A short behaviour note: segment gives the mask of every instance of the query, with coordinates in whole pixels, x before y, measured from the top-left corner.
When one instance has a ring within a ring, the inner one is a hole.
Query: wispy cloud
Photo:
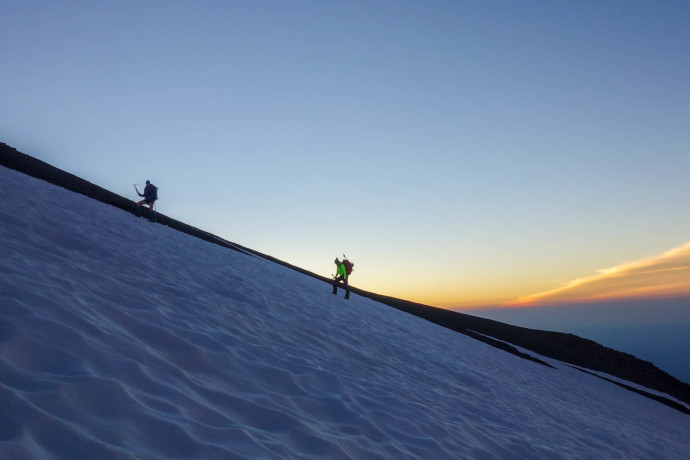
[[[611,268],[601,270],[595,275],[570,281],[560,288],[531,295],[523,296],[505,305],[512,306],[523,306],[617,298],[638,297],[672,296],[690,294],[690,242],[677,248],[670,250],[659,256],[634,262],[622,264]]]

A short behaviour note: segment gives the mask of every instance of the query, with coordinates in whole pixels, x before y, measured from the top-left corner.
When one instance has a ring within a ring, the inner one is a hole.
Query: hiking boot
[[[349,294],[351,293],[347,292],[346,293],[344,297],[344,298],[349,300]]]

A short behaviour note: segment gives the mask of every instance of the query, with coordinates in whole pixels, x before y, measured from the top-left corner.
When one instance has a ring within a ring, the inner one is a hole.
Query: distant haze
[[[479,316],[524,327],[572,333],[581,337],[590,339],[609,347],[632,354],[653,364],[684,382],[690,382],[690,296],[668,299],[611,301],[561,305],[546,307],[520,307],[473,310],[457,310]]]

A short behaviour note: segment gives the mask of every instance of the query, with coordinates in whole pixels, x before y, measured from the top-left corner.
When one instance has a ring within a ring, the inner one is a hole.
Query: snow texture
[[[0,410],[0,458],[100,459],[121,458],[243,459],[247,458],[428,459],[686,458],[690,449],[690,416],[561,364],[555,370],[514,356],[434,324],[353,294],[349,301],[332,294],[329,285],[266,260],[211,244],[0,166]],[[325,265],[333,258],[324,253]]]

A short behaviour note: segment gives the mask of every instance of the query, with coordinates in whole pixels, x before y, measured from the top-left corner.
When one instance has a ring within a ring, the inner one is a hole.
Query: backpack
[[[349,276],[351,274],[352,270],[352,265],[349,261],[349,260],[346,259],[342,262],[345,267],[347,275]]]
[[[148,184],[150,185],[147,185],[148,190],[145,190],[144,194],[145,196],[155,202],[158,198],[157,192],[158,188],[152,184]]]

